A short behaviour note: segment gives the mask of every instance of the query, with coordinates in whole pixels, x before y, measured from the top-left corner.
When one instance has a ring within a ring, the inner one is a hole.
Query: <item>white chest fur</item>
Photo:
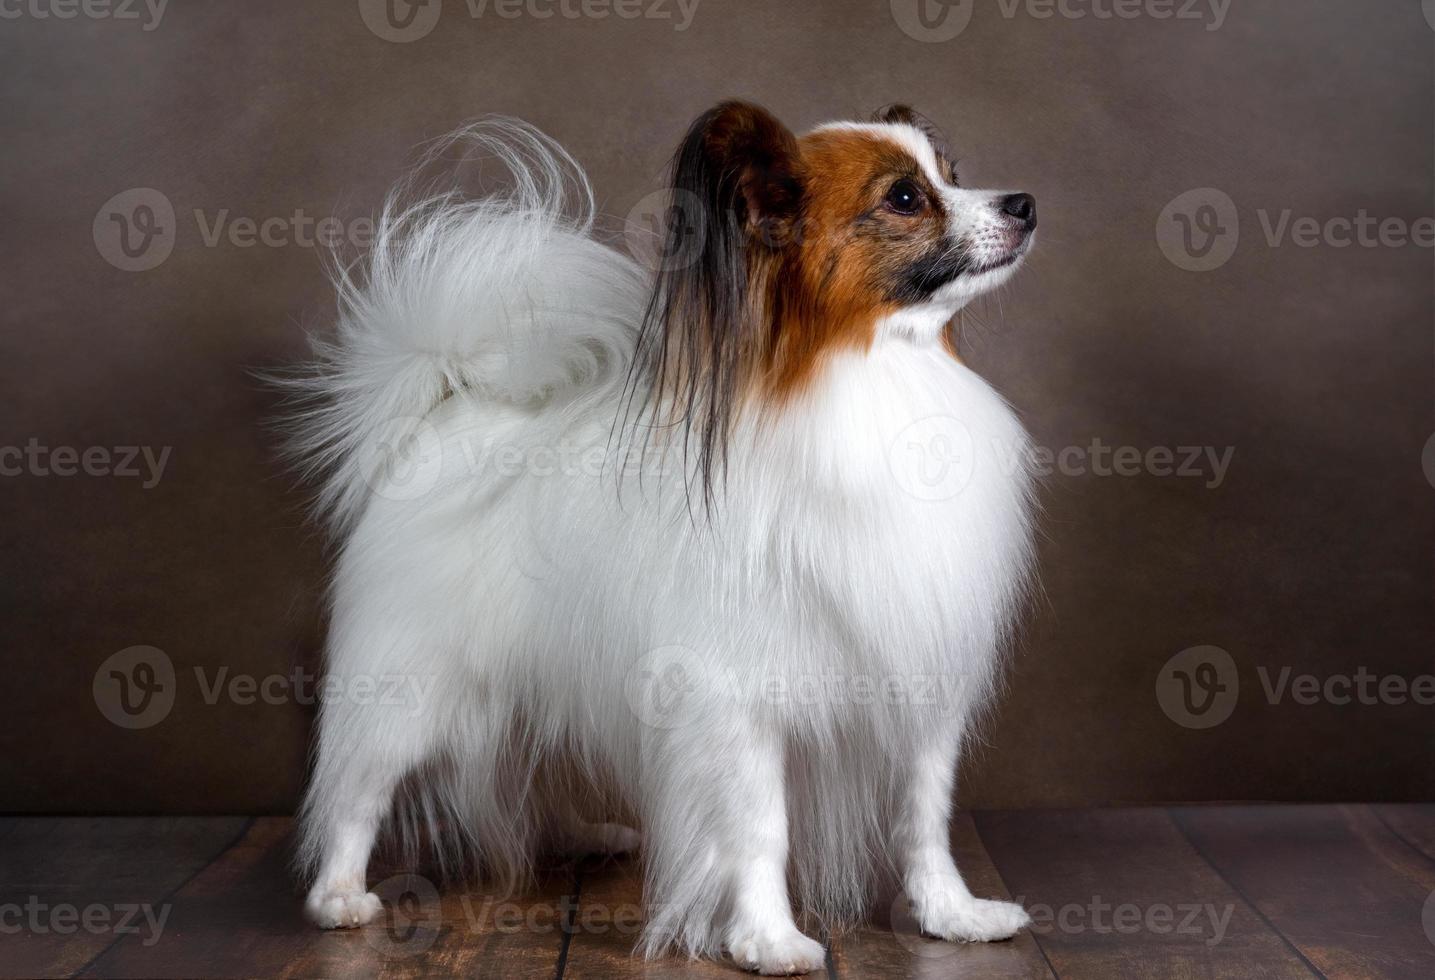
[[[812,390],[746,445],[726,512],[742,543],[739,549],[743,566],[768,570],[766,601],[804,633],[794,644],[808,649],[813,662],[795,668],[826,669],[840,646],[846,662],[879,673],[963,676],[984,682],[1010,623],[1026,579],[1031,553],[1031,511],[1026,436],[1011,409],[983,380],[936,345],[891,338],[866,352],[843,355],[827,365]]]

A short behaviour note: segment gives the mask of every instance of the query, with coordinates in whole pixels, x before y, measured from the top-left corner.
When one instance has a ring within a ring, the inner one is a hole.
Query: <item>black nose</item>
[[[1024,222],[1028,230],[1035,228],[1037,223],[1036,212],[1036,202],[1032,195],[1024,193],[1019,193],[1006,196],[1000,203],[1000,211]]]

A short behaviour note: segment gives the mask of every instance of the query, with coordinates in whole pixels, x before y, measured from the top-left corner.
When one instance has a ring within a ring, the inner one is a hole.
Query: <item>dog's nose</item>
[[[1034,229],[1037,223],[1035,198],[1031,195],[1026,193],[1010,194],[1002,199],[999,206],[1002,212],[1024,222],[1027,229]]]

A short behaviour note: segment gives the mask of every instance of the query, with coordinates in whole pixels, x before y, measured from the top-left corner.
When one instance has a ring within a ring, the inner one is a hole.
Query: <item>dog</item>
[[[958,942],[1004,940],[1030,922],[1020,905],[972,896],[952,859],[948,831],[957,762],[992,695],[1030,584],[1035,510],[1026,436],[1012,409],[959,358],[952,324],[959,309],[1008,281],[1032,246],[1037,220],[1031,195],[964,189],[938,130],[904,105],[796,136],[764,108],[730,100],[698,117],[674,154],[663,245],[647,263],[600,239],[591,187],[575,161],[549,137],[514,119],[485,119],[458,132],[438,153],[500,162],[510,175],[504,191],[475,196],[407,181],[388,200],[365,259],[337,269],[338,330],[291,379],[290,449],[320,485],[316,500],[337,542],[325,667],[336,696],[321,705],[313,774],[299,818],[308,915],[322,928],[363,926],[382,909],[366,885],[366,863],[381,833],[436,854],[442,867],[518,886],[546,851],[642,852],[646,917],[638,953],[722,957],[766,975],[821,969],[825,948],[799,929],[793,907],[831,931],[862,920],[883,883],[896,884],[924,934]]]

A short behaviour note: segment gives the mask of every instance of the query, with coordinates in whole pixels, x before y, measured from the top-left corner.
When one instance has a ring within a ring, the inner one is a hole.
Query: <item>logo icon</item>
[[[385,499],[401,501],[419,499],[431,491],[437,484],[443,470],[443,447],[436,429],[425,420],[415,417],[402,417],[391,420],[379,428],[364,446],[358,461],[367,482],[376,495]]]
[[[974,0],[890,0],[889,6],[893,20],[905,34],[915,40],[926,43],[943,43],[954,39],[966,29],[972,17]]]
[[[157,267],[169,257],[175,244],[177,228],[175,211],[169,199],[160,191],[149,188],[134,188],[115,195],[97,211],[92,227],[93,239],[101,256],[114,267],[129,272],[143,272]]]
[[[1158,245],[1166,258],[1179,268],[1192,272],[1209,272],[1225,264],[1235,252],[1239,239],[1239,216],[1233,200],[1222,191],[1212,188],[1199,188],[1179,195],[1164,208],[1157,220],[1156,233]]]
[[[378,883],[373,890],[383,902],[383,909],[376,921],[362,931],[368,944],[387,958],[401,958],[417,955],[429,949],[442,931],[443,917],[440,895],[434,883],[418,874],[405,873],[392,876]]]
[[[176,694],[176,678],[172,661],[163,651],[151,646],[134,646],[114,653],[104,661],[96,672],[92,686],[92,692],[96,705],[104,716],[118,727],[134,730],[152,727],[165,719],[172,709]]]
[[[395,43],[407,43],[419,40],[429,34],[437,24],[442,10],[442,0],[358,0],[360,15],[365,24],[373,34],[383,40]]]
[[[1216,646],[1198,646],[1181,651],[1166,662],[1157,678],[1156,691],[1158,702],[1169,718],[1183,727],[1200,730],[1213,727],[1227,720],[1234,710],[1239,694],[1239,678],[1235,662],[1228,652]]]
[[[961,948],[959,944],[940,940],[925,933],[916,915],[913,896],[919,894],[924,897],[928,915],[937,920],[955,917],[961,910],[958,900],[966,889],[959,879],[934,873],[920,879],[897,893],[889,909],[889,926],[896,941],[913,954],[925,960],[933,960],[948,957]]]
[[[975,442],[968,426],[959,419],[948,416],[931,416],[905,426],[889,446],[889,466],[895,478],[904,491],[920,500],[931,502],[951,500],[965,490],[973,476],[976,464]]]
[[[688,267],[699,257],[706,232],[707,210],[700,199],[693,193],[675,188],[655,191],[644,196],[630,210],[624,224],[624,232],[630,254],[648,269],[655,272],[671,271]]]
[[[643,656],[626,675],[625,696],[633,713],[643,724],[660,729],[677,729],[722,708],[736,692],[735,681],[724,668],[706,661],[693,650],[683,646],[673,645],[654,649]]]

